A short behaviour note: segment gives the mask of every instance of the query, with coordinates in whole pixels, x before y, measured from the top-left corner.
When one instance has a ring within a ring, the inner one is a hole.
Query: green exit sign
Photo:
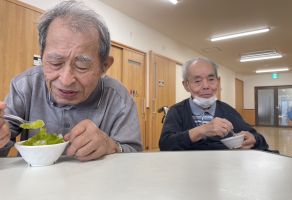
[[[272,79],[278,79],[279,78],[279,74],[277,73],[272,73]]]

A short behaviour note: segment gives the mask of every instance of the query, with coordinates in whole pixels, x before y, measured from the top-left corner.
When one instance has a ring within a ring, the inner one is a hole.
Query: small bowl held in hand
[[[236,149],[241,147],[244,140],[244,135],[242,134],[238,135],[237,135],[226,138],[221,140],[222,143],[230,149]]]
[[[20,142],[15,143],[15,147],[26,162],[32,166],[45,166],[54,164],[58,159],[64,151],[69,141],[65,142],[56,144],[45,145],[33,146],[26,146],[21,144],[26,141],[22,141]]]

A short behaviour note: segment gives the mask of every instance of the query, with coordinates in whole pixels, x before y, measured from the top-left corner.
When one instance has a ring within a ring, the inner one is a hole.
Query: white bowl
[[[15,143],[15,147],[26,162],[32,166],[45,166],[54,164],[64,151],[68,143],[68,141],[63,143],[48,145],[32,146],[20,145],[25,141],[23,141]]]
[[[244,135],[242,134],[240,135],[238,135],[226,138],[221,140],[222,143],[230,149],[234,149],[239,148],[241,147],[244,140]]]

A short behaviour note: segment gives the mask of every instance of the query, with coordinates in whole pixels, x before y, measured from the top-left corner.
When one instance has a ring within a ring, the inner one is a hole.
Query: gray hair
[[[218,73],[217,70],[219,66],[216,63],[209,59],[204,57],[195,57],[185,62],[182,67],[182,75],[183,81],[187,81],[188,75],[188,70],[193,63],[198,61],[200,60],[204,61],[208,63],[214,68],[215,76],[218,77]]]
[[[46,41],[48,28],[52,21],[57,18],[63,18],[69,21],[72,27],[73,28],[81,32],[87,31],[91,28],[96,29],[99,34],[97,37],[99,37],[99,56],[103,64],[109,55],[110,47],[110,36],[108,28],[101,16],[97,14],[94,10],[87,8],[83,3],[73,0],[70,1],[64,1],[58,4],[53,8],[44,13],[41,17],[39,23],[38,27],[39,35],[39,43],[41,52],[41,56],[43,56],[44,50],[46,46]]]

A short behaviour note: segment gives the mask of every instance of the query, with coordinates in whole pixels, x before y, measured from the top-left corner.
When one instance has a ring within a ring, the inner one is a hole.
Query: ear
[[[182,81],[182,83],[184,87],[187,92],[190,92],[189,86],[187,81]]]
[[[112,56],[108,56],[107,60],[103,63],[103,73],[107,73],[105,72],[110,68],[114,61],[114,58]]]

